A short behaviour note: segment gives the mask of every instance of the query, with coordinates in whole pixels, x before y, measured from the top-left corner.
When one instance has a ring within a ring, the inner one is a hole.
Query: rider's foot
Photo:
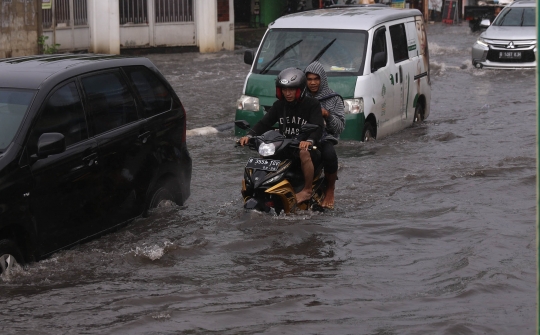
[[[327,189],[325,195],[325,196],[321,204],[321,207],[329,209],[334,209],[334,189]]]
[[[300,192],[296,194],[296,198],[297,204],[299,204],[310,199],[311,197],[311,191],[309,190],[305,190],[305,189]]]

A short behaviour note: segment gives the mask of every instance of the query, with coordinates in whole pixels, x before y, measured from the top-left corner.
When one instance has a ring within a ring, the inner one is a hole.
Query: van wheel
[[[421,123],[423,120],[424,110],[422,104],[418,103],[415,109],[415,112],[413,120],[413,124],[417,123]]]
[[[373,127],[371,123],[369,122],[365,122],[364,125],[363,133],[362,138],[363,142],[366,142],[375,140]]]
[[[8,273],[19,266],[18,263],[23,263],[22,255],[15,243],[7,239],[2,239],[4,240],[0,240],[0,274]]]

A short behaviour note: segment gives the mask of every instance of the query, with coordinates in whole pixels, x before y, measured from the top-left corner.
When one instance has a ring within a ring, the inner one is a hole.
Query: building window
[[[119,2],[120,20],[120,24],[148,24],[147,4],[147,0],[120,0]]]
[[[227,22],[230,20],[229,17],[229,0],[217,0],[217,16],[218,22]]]
[[[55,0],[54,6],[47,6],[42,9],[42,27],[45,29],[52,29],[53,19],[57,27],[71,27],[70,4],[70,0]],[[87,0],[73,0],[73,20],[74,26],[84,26],[88,24],[87,4]]]
[[[155,23],[181,22],[193,22],[193,0],[155,0]]]

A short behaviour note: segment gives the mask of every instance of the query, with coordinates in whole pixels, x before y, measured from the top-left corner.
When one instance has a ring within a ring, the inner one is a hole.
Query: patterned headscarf
[[[328,111],[330,115],[326,120],[326,128],[322,140],[328,140],[337,144],[339,137],[345,126],[344,111],[344,106],[342,98],[329,88],[327,76],[323,66],[317,60],[308,66],[305,71],[306,75],[309,73],[317,74],[320,78],[320,84],[319,89],[316,94],[314,94],[308,90],[308,95],[319,100],[322,107]]]

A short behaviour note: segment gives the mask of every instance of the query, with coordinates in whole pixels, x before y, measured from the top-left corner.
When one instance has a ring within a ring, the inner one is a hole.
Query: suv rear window
[[[148,117],[170,110],[172,103],[172,97],[170,93],[163,83],[159,80],[155,74],[145,67],[128,67],[124,69],[134,85],[137,92],[141,98],[144,109],[144,116]]]
[[[81,80],[86,96],[90,112],[93,118],[94,131],[96,135],[132,122],[138,119],[135,101],[126,84],[119,72],[118,71],[101,73],[81,78]]]
[[[26,113],[34,95],[34,91],[11,89],[2,89],[0,91],[0,151],[6,148],[12,141]]]

